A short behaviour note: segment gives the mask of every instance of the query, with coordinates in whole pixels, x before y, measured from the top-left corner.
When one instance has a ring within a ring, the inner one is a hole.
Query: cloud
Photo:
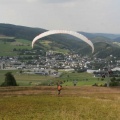
[[[119,13],[120,9],[119,4],[120,6],[120,0],[69,0],[0,0],[0,11],[1,17],[0,22],[3,23],[9,23],[23,25],[27,26],[38,27],[48,29],[65,29],[78,31],[95,32],[105,32],[118,33],[120,30],[120,25],[119,27],[120,21],[120,15]]]
[[[51,3],[65,3],[74,2],[78,0],[40,0],[41,2],[53,4]]]
[[[26,0],[26,1],[31,3],[39,1],[37,0]]]

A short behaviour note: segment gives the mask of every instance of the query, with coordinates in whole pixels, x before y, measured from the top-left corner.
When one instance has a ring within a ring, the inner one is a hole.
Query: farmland
[[[19,55],[21,49],[22,50],[31,50],[32,52],[31,41],[24,39],[18,39],[13,37],[1,36],[0,37],[0,56],[14,56]],[[67,53],[70,51],[68,50],[59,48],[59,47],[53,45],[51,46],[52,43],[54,43],[54,42],[50,42],[50,41],[45,40],[40,42],[41,46],[41,48],[44,47],[44,49],[49,50],[52,48],[54,52],[55,51],[62,53]]]

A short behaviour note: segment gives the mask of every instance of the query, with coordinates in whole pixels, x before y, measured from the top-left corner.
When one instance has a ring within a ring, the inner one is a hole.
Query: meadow
[[[77,81],[76,85],[79,86],[91,86],[96,83],[99,85],[104,85],[107,81],[110,78],[105,78],[103,81],[101,78],[97,78],[92,75],[94,74],[90,74],[85,72],[81,73],[73,72],[62,72],[62,73],[59,77],[51,76],[47,76],[35,74],[30,74],[24,73],[20,74],[20,70],[0,70],[0,83],[1,85],[3,81],[4,83],[5,77],[5,73],[9,72],[13,72],[12,73],[14,76],[18,85],[21,86],[37,86],[35,85],[46,86],[51,85],[53,86],[57,84],[59,81],[59,83],[61,82],[63,86],[72,86],[74,85],[74,81]]]
[[[102,81],[97,79],[99,78],[94,78],[92,74],[84,73],[77,73],[63,72],[59,78],[52,77],[50,76],[32,75],[24,74],[20,74],[18,70],[13,70],[15,71],[11,71],[15,78],[19,86],[13,87],[0,87],[0,120],[49,120],[47,119],[54,120],[119,120],[120,118],[120,87],[93,87],[92,84],[96,82],[99,84],[102,84],[106,82],[106,80]],[[50,86],[46,85],[51,81],[54,83],[56,83],[56,81],[63,81],[61,93],[59,96],[58,93],[56,84]],[[0,70],[0,82],[4,81],[5,77],[4,74],[9,71],[4,70]],[[77,86],[73,86],[73,80],[77,80],[78,81]],[[36,86],[35,82],[36,83],[45,83],[46,81],[46,84],[41,84]],[[28,83],[32,82],[32,84]]]
[[[0,37],[0,56],[14,56],[18,55],[18,52],[17,51],[13,51],[14,48],[19,49],[26,49],[30,50],[31,48],[31,42],[27,40],[23,39],[15,39],[15,41],[13,42],[5,42],[3,41],[7,39],[8,40],[14,39],[14,37]]]
[[[32,42],[28,40],[24,39],[17,39],[13,37],[8,37],[6,36],[2,37],[4,36],[0,36],[0,56],[15,56],[19,55],[19,51],[13,51],[14,49],[19,50],[19,49],[21,50],[23,49],[32,50],[31,42],[32,44]],[[45,49],[50,50],[51,48],[51,44],[50,46],[51,42],[49,41],[45,40],[40,42],[41,44],[42,45],[43,45]],[[53,51],[56,52],[56,51],[62,53],[68,53],[69,51],[69,50],[58,48],[60,47],[52,46]],[[16,41],[8,42],[10,40],[12,40],[12,39]]]
[[[51,120],[119,120],[120,118],[120,88],[112,88],[100,87],[80,86],[63,86],[62,90],[60,95],[57,95],[57,91],[56,86],[38,86],[34,87],[0,87],[0,120],[46,120],[50,119]]]

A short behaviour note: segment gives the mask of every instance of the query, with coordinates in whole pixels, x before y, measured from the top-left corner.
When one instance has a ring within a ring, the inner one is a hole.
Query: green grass
[[[2,84],[2,83],[5,79],[5,73],[9,72],[13,72],[12,73],[14,76],[18,85],[21,86],[34,86],[39,84],[40,85],[47,85],[51,83],[53,84],[51,85],[56,85],[56,83],[61,81],[63,86],[73,86],[74,84],[74,82],[72,81],[77,80],[77,86],[91,86],[96,83],[99,85],[103,84],[101,85],[105,84],[108,78],[104,78],[106,79],[103,81],[101,81],[101,78],[97,78],[93,77],[93,74],[85,73],[87,72],[83,73],[75,73],[63,72],[63,74],[58,78],[49,76],[45,76],[32,74],[23,74],[25,73],[21,74],[20,75],[19,70],[0,70],[0,84]]]
[[[5,39],[14,39],[14,37],[5,36],[1,36],[0,34],[0,40]]]
[[[4,83],[5,78],[5,74],[8,72],[12,72],[12,73],[14,76],[18,85],[21,86],[35,86],[35,85],[43,83],[43,82],[51,80],[53,77],[47,76],[38,75],[32,74],[21,74],[20,75],[19,70],[0,70],[0,85],[3,81]],[[32,82],[31,84],[29,83]]]
[[[5,42],[5,43],[2,41],[0,41],[0,56],[13,56],[17,55],[17,52],[14,51],[13,53],[13,50],[14,48],[19,49],[32,49],[31,46],[31,41],[20,39],[16,39],[16,41],[14,42]],[[19,46],[19,44],[22,45],[24,46]],[[10,38],[5,38],[8,39],[12,39]]]
[[[47,40],[43,40],[42,42],[41,40],[41,44],[47,48],[49,51],[52,47],[52,51],[55,52],[59,53],[57,52],[61,53],[66,54],[69,52],[70,52],[70,51],[66,49],[62,49],[55,46],[52,46],[49,44],[53,42]]]
[[[17,39],[15,40],[24,44],[28,44],[26,45],[30,44],[30,46],[32,42],[28,40],[22,39]]]
[[[28,50],[32,49],[31,44],[32,42],[28,40],[24,39],[14,39],[17,41],[13,42],[5,42],[1,41],[3,39],[13,39],[13,37],[2,37],[0,38],[0,56],[15,56],[19,53],[16,51],[13,52],[13,49],[16,48],[17,50],[20,49],[28,49]],[[68,53],[69,51],[68,50],[57,48],[59,47],[52,46],[53,51],[58,52],[64,53]],[[41,41],[41,44],[46,48],[49,50],[51,49],[51,45],[49,44],[52,42],[48,41],[44,40],[45,41]]]
[[[94,74],[90,74],[85,72],[81,73],[76,73],[78,72],[72,73],[66,72],[61,75],[61,79],[64,81],[67,81],[62,85],[67,86],[73,86],[73,81],[76,80],[77,80],[77,86],[90,85],[94,85],[92,84],[97,83],[98,85],[105,84],[108,79],[109,78],[105,78],[102,82],[101,78],[97,78],[92,75]]]

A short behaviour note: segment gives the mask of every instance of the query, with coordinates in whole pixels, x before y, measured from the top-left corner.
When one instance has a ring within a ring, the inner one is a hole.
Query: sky
[[[49,30],[53,30],[62,29],[76,31],[81,31],[93,33],[113,33],[120,34],[120,7],[120,0],[0,0],[0,15],[1,15],[0,19],[0,23],[6,23],[31,27],[36,27],[45,29]]]

